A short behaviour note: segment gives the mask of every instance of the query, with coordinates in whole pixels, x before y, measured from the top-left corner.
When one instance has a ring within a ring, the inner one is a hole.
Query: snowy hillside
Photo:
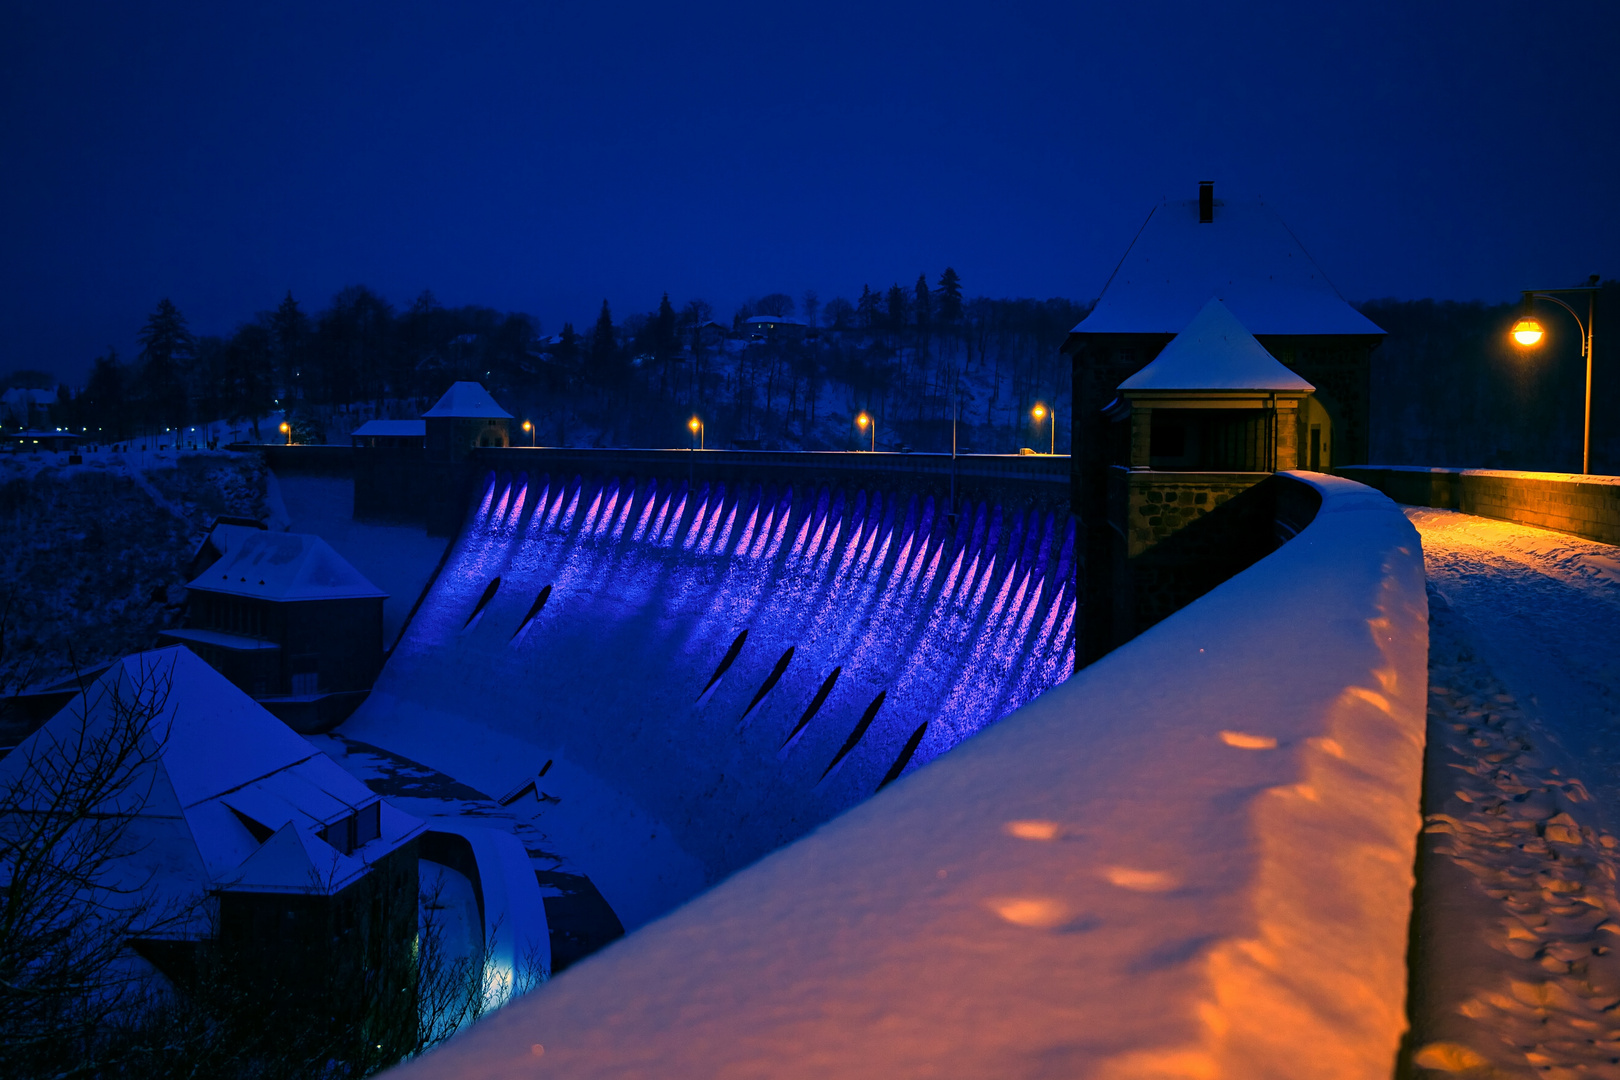
[[[259,455],[222,452],[154,452],[121,454],[107,450],[85,453],[83,465],[68,465],[66,454],[0,454],[0,611],[5,611],[7,677],[32,685],[69,675],[75,662],[82,668],[155,645],[158,631],[178,623],[184,603],[184,569],[215,516],[265,517],[265,472]]]

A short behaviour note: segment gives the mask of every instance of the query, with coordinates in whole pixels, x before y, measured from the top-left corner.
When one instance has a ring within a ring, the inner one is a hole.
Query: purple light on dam
[[[634,798],[718,879],[874,792],[921,724],[928,729],[904,769],[914,770],[1066,677],[1072,663],[1074,527],[1050,514],[980,502],[951,509],[933,497],[817,485],[686,484],[684,480],[534,476],[488,476],[465,529],[401,643],[385,692],[442,712],[476,711],[476,721],[563,757]],[[470,628],[469,615],[497,574],[502,585]],[[716,678],[717,665],[746,629],[744,643]],[[824,696],[802,730],[793,733],[818,691]],[[823,782],[821,772],[852,737],[854,742]],[[880,692],[883,707],[865,715]]]

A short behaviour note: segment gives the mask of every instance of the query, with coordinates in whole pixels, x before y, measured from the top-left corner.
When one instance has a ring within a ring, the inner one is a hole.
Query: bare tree
[[[121,673],[86,686],[66,722],[52,722],[0,762],[0,1039],[9,1069],[70,1075],[97,1068],[107,1047],[100,1035],[109,1019],[136,1009],[150,989],[127,950],[131,940],[161,936],[196,914],[194,906],[160,904],[152,898],[150,881],[130,872],[143,843],[134,826],[152,793],[157,771],[153,767],[168,733],[161,722],[171,683],[169,668],[157,662],[125,665]],[[8,666],[10,691],[16,693],[18,664]]]

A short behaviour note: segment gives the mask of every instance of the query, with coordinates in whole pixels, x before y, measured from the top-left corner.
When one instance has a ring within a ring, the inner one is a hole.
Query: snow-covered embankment
[[[787,1076],[1388,1077],[1404,1025],[1405,957],[1423,751],[1427,632],[1422,556],[1414,528],[1384,496],[1349,481],[1296,474],[1324,497],[1316,519],[1287,545],[1194,604],[888,789],[572,970],[404,1071],[411,1077],[580,1076]]]

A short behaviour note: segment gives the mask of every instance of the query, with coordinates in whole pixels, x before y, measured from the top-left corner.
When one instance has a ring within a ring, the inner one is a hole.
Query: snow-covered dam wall
[[[537,822],[578,871],[588,874],[631,928],[859,802],[1062,681],[1074,669],[1074,529],[1069,515],[1034,506],[960,498],[954,515],[946,499],[887,487],[875,472],[869,486],[829,486],[810,475],[777,484],[582,474],[486,473],[461,534],[367,702],[343,731],[421,761],[496,796],[537,784],[517,808],[541,798]]]
[[[1620,544],[1620,476],[1411,466],[1348,466],[1338,470],[1350,478],[1377,488],[1397,501],[1411,505],[1460,510],[1465,513],[1538,526],[1610,544]]]
[[[1327,476],[1285,474],[1322,497],[1313,521],[1275,552],[1094,664],[854,808],[597,955],[402,1072],[416,1078],[806,1076],[1387,1078],[1404,1025],[1405,961],[1424,741],[1427,611],[1419,537],[1394,504],[1369,488]],[[1050,602],[1042,593],[1028,632],[1040,641]],[[860,779],[876,780],[903,723]],[[943,690],[945,724],[966,704]],[[819,773],[836,731],[808,762]],[[684,692],[698,693],[708,673],[699,669]]]

